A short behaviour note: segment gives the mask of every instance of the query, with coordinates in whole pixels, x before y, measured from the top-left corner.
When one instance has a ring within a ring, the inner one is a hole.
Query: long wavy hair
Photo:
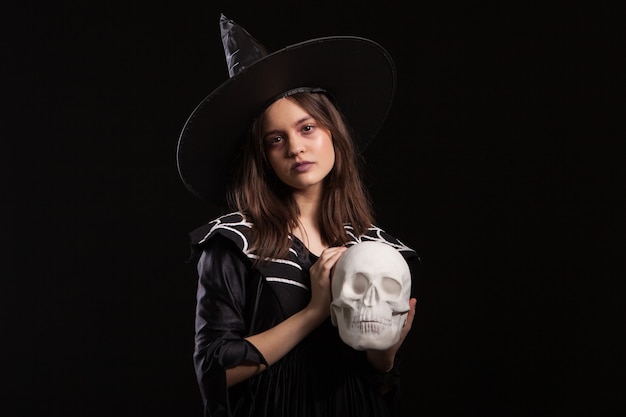
[[[261,113],[252,123],[248,131],[243,150],[239,158],[233,182],[228,195],[229,209],[243,212],[254,225],[252,229],[254,236],[252,249],[258,255],[259,259],[283,257],[287,255],[290,245],[289,233],[298,225],[299,209],[289,187],[279,180],[270,166],[262,138],[265,125],[265,113]],[[349,127],[341,113],[326,94],[302,92],[285,97],[300,106],[323,126],[330,130],[335,152],[335,161],[334,166],[323,182],[319,224],[321,236],[324,243],[333,246],[345,244],[349,239],[343,224],[350,224],[357,236],[365,232],[374,222],[374,215],[368,192],[362,180],[363,159],[356,147]]]

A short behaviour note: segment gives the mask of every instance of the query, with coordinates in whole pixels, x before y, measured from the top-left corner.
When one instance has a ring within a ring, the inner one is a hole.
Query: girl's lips
[[[313,165],[313,163],[308,161],[304,161],[304,162],[297,163],[292,166],[292,170],[298,172],[305,172],[309,170]]]

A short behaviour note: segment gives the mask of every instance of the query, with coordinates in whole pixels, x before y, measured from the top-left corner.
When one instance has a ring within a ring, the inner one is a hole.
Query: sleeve
[[[251,267],[234,243],[224,237],[217,235],[209,240],[203,247],[197,264],[198,278],[195,330],[194,366],[205,409],[205,416],[213,416],[230,415],[225,370],[245,362],[261,363],[267,365],[265,358],[253,345],[244,339],[247,335],[247,325],[245,317],[246,295],[246,285],[251,275]]]
[[[418,287],[421,282],[422,269],[422,265],[420,257],[416,255],[405,258],[407,262],[411,275],[411,298],[418,298],[419,292]]]
[[[398,403],[399,405],[403,365],[403,358],[407,355],[406,340],[397,353],[392,369],[385,373],[381,373],[375,370],[371,371],[370,380],[371,382],[381,387],[387,387],[382,391],[386,399],[398,414]],[[404,255],[408,265],[411,275],[411,297],[418,298],[419,292],[417,288],[422,271],[422,266],[420,257],[414,252],[410,252]]]

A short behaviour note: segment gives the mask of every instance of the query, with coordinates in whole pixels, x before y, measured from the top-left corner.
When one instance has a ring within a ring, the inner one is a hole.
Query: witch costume
[[[287,257],[255,263],[253,223],[241,211],[223,215],[190,233],[193,255],[197,263],[198,279],[194,362],[206,417],[226,416],[231,417],[387,417],[396,415],[400,358],[396,358],[394,368],[383,375],[369,364],[365,352],[356,350],[344,343],[329,318],[277,362],[269,366],[262,353],[244,338],[268,330],[307,306],[311,298],[309,269],[318,260],[295,235],[289,235],[290,247]],[[392,61],[384,49],[370,40],[356,37],[333,37],[313,39],[270,53],[243,28],[223,15],[219,18],[230,78],[200,103],[189,118],[180,136],[177,155],[180,176],[189,190],[205,201],[224,201],[231,166],[252,118],[279,97],[294,91],[322,91],[332,97],[357,132],[357,145],[362,150],[373,137],[386,117],[395,90],[395,69]],[[384,242],[394,247],[405,257],[413,275],[419,262],[416,252],[375,225],[358,237],[347,223],[345,229],[351,245],[367,240]],[[226,369],[245,363],[264,364],[266,369],[254,377],[228,388],[226,381]],[[388,388],[383,396],[381,386]]]

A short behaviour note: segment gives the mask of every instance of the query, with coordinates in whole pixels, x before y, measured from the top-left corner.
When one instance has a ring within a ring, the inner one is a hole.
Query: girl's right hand
[[[330,304],[332,300],[331,285],[331,276],[332,270],[335,265],[347,248],[343,246],[338,247],[330,247],[325,249],[321,254],[318,260],[314,263],[310,269],[311,293],[311,300],[308,307],[320,315],[320,321],[322,321],[330,315]]]

